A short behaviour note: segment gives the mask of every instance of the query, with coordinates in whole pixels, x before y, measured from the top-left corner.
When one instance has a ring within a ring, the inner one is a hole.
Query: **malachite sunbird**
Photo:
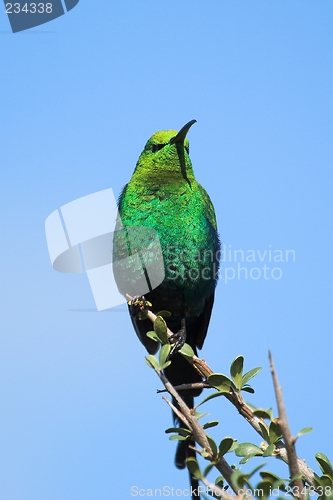
[[[124,295],[133,295],[142,277],[147,278],[149,289],[144,298],[151,303],[153,312],[164,310],[170,311],[172,316],[165,318],[169,328],[178,335],[179,346],[186,340],[196,354],[196,348],[201,349],[206,336],[214,301],[214,292],[218,275],[220,245],[214,208],[209,196],[202,186],[196,181],[189,154],[189,142],[186,135],[196,120],[191,120],[180,131],[170,130],[156,132],[147,142],[138,160],[132,177],[121,193],[118,205],[120,220],[117,227],[124,229],[114,233],[114,259],[119,267],[115,273],[118,289]],[[200,376],[181,354],[176,353],[171,356],[171,365],[164,371],[172,385],[201,382]],[[159,345],[145,335],[153,329],[149,319],[140,320],[132,313],[131,318],[138,337],[149,353],[154,354]],[[175,460],[177,468],[184,468],[186,458],[194,453],[188,447],[188,441],[179,441]],[[193,396],[197,396],[202,390],[192,391],[182,397],[189,407],[193,407]],[[162,276],[156,287],[150,286],[155,277]],[[156,250],[156,234],[161,254]],[[141,294],[139,285],[136,293]]]

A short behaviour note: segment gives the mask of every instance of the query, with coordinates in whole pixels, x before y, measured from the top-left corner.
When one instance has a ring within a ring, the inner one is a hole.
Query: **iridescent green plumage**
[[[157,132],[148,141],[138,161],[130,182],[125,187],[119,199],[119,211],[123,227],[134,226],[154,228],[157,232],[163,253],[166,277],[161,286],[153,292],[155,298],[151,301],[155,310],[167,309],[171,310],[173,317],[197,317],[203,312],[207,298],[213,293],[217,276],[218,264],[217,259],[219,246],[214,208],[208,194],[195,179],[188,151],[189,145],[187,139],[170,144],[170,140],[178,134],[175,130]],[[204,339],[202,338],[197,342],[200,348]],[[123,288],[122,293],[127,293]]]
[[[211,200],[202,186],[196,181],[189,155],[189,145],[186,134],[194,120],[184,126],[178,133],[173,130],[156,132],[148,141],[140,156],[131,179],[124,189],[119,199],[119,212],[121,221],[118,222],[119,234],[114,237],[114,254],[117,266],[116,276],[118,288],[122,294],[131,293],[131,287],[142,278],[142,265],[148,279],[151,268],[160,272],[161,260],[157,252],[146,249],[152,246],[153,235],[150,230],[156,231],[162,252],[162,266],[165,276],[162,282],[145,296],[152,304],[154,311],[167,310],[171,312],[171,317],[166,319],[168,326],[175,333],[181,328],[181,320],[185,318],[186,328],[186,341],[195,350],[202,347],[207,331],[214,299],[214,292],[218,274],[219,243],[214,209]],[[171,357],[172,363],[166,370],[166,375],[173,385],[201,381],[200,377],[186,360],[179,353]],[[156,352],[158,345],[145,334],[153,328],[149,320],[140,321],[135,317],[131,318],[138,337],[150,353]],[[179,446],[176,458],[176,465],[182,468],[189,453],[187,441]],[[188,405],[193,406],[193,396],[199,393],[192,391],[185,399]],[[141,259],[134,259],[139,253]]]

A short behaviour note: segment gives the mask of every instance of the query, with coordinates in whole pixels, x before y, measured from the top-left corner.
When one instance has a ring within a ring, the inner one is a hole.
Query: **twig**
[[[284,440],[287,453],[290,476],[292,478],[300,475],[300,471],[295,448],[295,441],[291,433],[288,422],[285,408],[282,395],[282,390],[279,384],[273,361],[271,352],[269,351],[270,368],[272,376],[279,416],[278,421]],[[304,486],[302,479],[296,479],[294,482],[294,495],[302,499],[303,495],[302,493]]]
[[[181,412],[169,401],[164,396],[163,398],[172,409],[177,411],[177,415],[190,429],[196,442],[203,448],[208,455],[204,458],[208,458],[208,460],[213,461],[215,457],[209,444],[205,431],[198,421],[191,412],[183,400],[165,376],[160,370],[155,369],[155,370],[163,384],[167,390],[175,400],[180,408]],[[218,462],[214,464],[236,494],[238,493],[238,489],[233,484],[231,477],[234,471],[229,465],[223,457]]]
[[[183,400],[175,390],[172,385],[161,371],[155,369],[155,370],[168,392],[170,393],[177,403],[180,409],[183,414],[182,417],[183,422],[185,416],[185,422],[190,428],[193,433],[195,441],[197,441],[207,452],[213,459],[213,453],[210,446],[203,428],[202,427],[197,420],[193,415]]]
[[[202,455],[203,451],[198,448],[190,444],[189,445],[188,447],[193,450],[197,453],[201,455]]]
[[[183,413],[180,412],[176,406],[172,404],[172,403],[167,397],[163,396],[162,398],[170,407],[175,414],[185,425],[189,427],[190,425]]]

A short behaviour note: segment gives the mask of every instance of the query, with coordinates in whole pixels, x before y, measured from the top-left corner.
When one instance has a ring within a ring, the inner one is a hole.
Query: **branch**
[[[246,404],[240,396],[231,390],[229,393],[224,393],[224,396],[233,404],[240,414],[264,440],[265,438],[259,424],[263,425],[268,431],[269,429],[265,421],[253,414],[253,411]],[[193,366],[204,379],[206,379],[215,372],[209,367],[205,361],[196,356],[190,357],[184,356],[189,363]],[[316,488],[314,481],[314,471],[300,458],[296,457],[299,471],[306,482],[313,487]],[[275,452],[279,458],[289,465],[288,451],[286,445],[281,441],[275,443],[276,448]],[[153,324],[157,317],[157,316],[143,305],[139,308],[146,313],[147,317]],[[167,332],[168,338],[174,334],[167,326]],[[228,480],[224,473],[219,469],[222,475]],[[131,301],[132,297],[128,296]]]
[[[278,410],[279,417],[278,422],[284,439],[288,460],[289,469],[291,478],[293,478],[300,475],[300,469],[298,463],[298,459],[295,448],[295,440],[292,436],[289,426],[282,395],[282,389],[279,384],[273,361],[271,352],[269,351],[270,370],[271,370]],[[302,490],[303,492],[304,484],[301,479],[296,479],[294,482],[297,492],[296,496],[302,499],[303,497]]]
[[[208,456],[204,457],[213,462],[215,457],[214,456],[210,446],[205,432],[203,428],[182,399],[172,385],[161,371],[154,368],[156,372],[166,389],[176,401],[180,408],[181,412],[169,401],[164,396],[163,398],[167,403],[179,417],[189,428],[193,434],[194,440],[205,450]],[[231,477],[234,471],[229,465],[223,457],[219,461],[214,464],[215,466],[226,480],[234,492],[238,495],[238,488],[234,486]]]
[[[256,416],[251,409],[238,394],[231,390],[229,393],[224,393],[224,395],[238,411],[241,416],[246,420],[261,437],[265,439],[261,429],[259,423],[269,431],[269,427],[263,419]],[[304,460],[297,458],[298,467],[303,477],[314,489],[316,486],[314,482],[314,471],[306,464]],[[195,356],[193,358],[193,365],[196,369],[200,368],[199,372],[204,378],[208,378],[212,373],[214,373],[204,360],[201,360]],[[287,450],[285,444],[281,441],[276,443],[276,453],[278,453],[278,457],[287,464],[289,464]]]

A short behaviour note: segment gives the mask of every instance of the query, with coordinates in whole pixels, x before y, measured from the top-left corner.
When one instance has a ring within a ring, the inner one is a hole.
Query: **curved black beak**
[[[179,142],[184,143],[184,141],[189,130],[194,123],[196,123],[196,120],[191,120],[181,128],[177,135],[171,138],[170,140],[170,144],[175,144],[173,143]]]

